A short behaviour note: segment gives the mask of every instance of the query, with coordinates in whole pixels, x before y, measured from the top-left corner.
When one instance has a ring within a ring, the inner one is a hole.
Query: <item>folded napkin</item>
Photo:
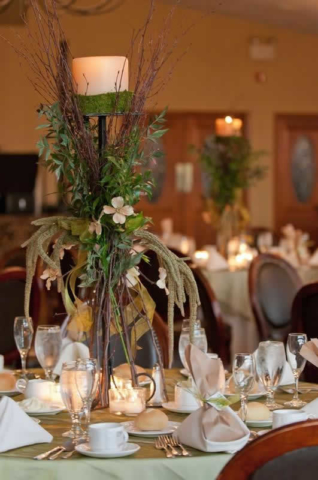
[[[82,343],[78,342],[74,342],[68,338],[62,339],[62,350],[59,359],[55,368],[54,367],[54,372],[57,376],[61,374],[62,368],[63,363],[68,362],[74,361],[78,359],[84,359],[89,358],[89,348]]]
[[[247,443],[250,434],[249,430],[235,412],[228,406],[221,408],[218,404],[204,403],[203,407],[199,408],[185,419],[175,433],[179,438],[181,443],[205,452],[213,452],[236,451],[240,449]],[[224,383],[224,378],[222,378],[222,364],[220,359],[212,359],[198,349],[198,348],[191,344],[186,347],[185,355],[188,366],[196,387],[202,399],[210,399],[215,394],[214,402]],[[227,401],[219,393],[220,401]]]
[[[303,407],[301,410],[304,411],[313,418],[318,418],[318,397]]]
[[[50,443],[53,438],[47,431],[33,421],[18,405],[15,401],[5,395],[0,402],[0,453],[25,446],[40,443]]]
[[[311,340],[305,343],[302,347],[300,351],[300,355],[311,363],[315,366],[318,367],[318,339],[311,339]]]
[[[209,252],[209,257],[207,261],[206,268],[211,271],[222,270],[228,269],[229,267],[228,263],[224,257],[220,254],[217,252],[216,248],[212,246],[209,246],[205,248]]]

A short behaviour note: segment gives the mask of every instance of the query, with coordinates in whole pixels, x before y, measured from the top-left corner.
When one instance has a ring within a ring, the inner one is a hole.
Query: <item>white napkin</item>
[[[318,267],[318,249],[316,249],[316,251],[314,253],[311,257],[309,261],[309,265],[313,267]]]
[[[62,350],[57,364],[55,368],[54,367],[54,372],[56,375],[60,375],[62,370],[62,366],[64,362],[69,362],[74,361],[78,359],[85,359],[89,358],[89,348],[82,343],[78,342],[73,342],[68,338],[62,339]]]
[[[303,407],[301,410],[306,412],[309,415],[314,415],[317,419],[318,415],[318,397]]]
[[[0,453],[25,446],[40,443],[50,443],[53,438],[47,431],[33,421],[18,405],[15,401],[8,397],[4,396],[0,402]]]
[[[205,247],[209,254],[209,257],[206,266],[207,269],[211,271],[224,270],[229,268],[228,263],[224,257],[220,254],[217,252],[216,248],[212,246]]]

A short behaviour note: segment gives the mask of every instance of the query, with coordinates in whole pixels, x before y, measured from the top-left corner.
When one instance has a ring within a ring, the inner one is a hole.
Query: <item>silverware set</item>
[[[75,446],[85,442],[86,440],[83,439],[78,441],[75,443],[73,439],[69,439],[62,445],[56,447],[42,454],[32,457],[36,460],[55,460],[60,458],[65,459],[67,459],[71,457],[75,452]]]
[[[164,450],[167,458],[174,458],[178,456],[190,457],[191,455],[181,443],[177,437],[169,435],[162,435],[156,438],[155,445],[156,449]]]

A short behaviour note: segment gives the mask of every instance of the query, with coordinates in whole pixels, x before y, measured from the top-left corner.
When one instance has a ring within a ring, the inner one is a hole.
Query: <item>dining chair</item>
[[[318,420],[310,420],[310,421],[295,423],[274,430],[257,438],[257,439],[249,443],[241,450],[235,454],[232,458],[225,466],[217,478],[217,480],[280,480],[284,479],[289,480],[316,480],[318,468]]]
[[[293,302],[292,309],[292,331],[295,332],[306,333],[309,340],[310,338],[318,338],[318,318],[317,314],[318,310],[318,283],[313,283],[303,286],[297,293]],[[304,381],[316,383],[318,382],[318,368],[306,361],[306,365],[302,375]]]
[[[13,329],[14,317],[24,315],[24,294],[26,279],[26,270],[19,267],[11,267],[0,272],[0,309],[1,315],[0,326],[1,330],[0,341],[0,354],[4,355],[5,363],[9,365],[18,363],[20,358],[19,354],[14,341]],[[35,329],[39,321],[40,303],[40,287],[36,278],[32,286],[30,309],[30,314],[32,317]]]
[[[26,266],[26,254],[25,250],[20,247],[16,247],[16,248],[11,249],[3,254],[0,259],[0,271],[9,267],[20,267],[25,268]]]
[[[231,364],[230,355],[230,348],[231,338],[230,327],[224,324],[223,321],[220,308],[211,286],[201,270],[195,266],[188,260],[187,262],[193,274],[197,284],[201,305],[198,310],[198,317],[206,331],[209,349],[213,352],[218,354],[225,365]],[[159,264],[155,253],[147,250],[146,254],[149,259],[149,263],[142,261],[139,266],[142,280],[150,295],[156,304],[156,310],[165,323],[167,323],[167,307],[168,303],[167,296],[164,290],[159,288],[156,283],[159,278]],[[178,351],[178,341],[181,329],[183,317],[179,309],[175,306],[174,315],[175,344],[174,349]],[[185,318],[189,317],[189,304],[187,300],[185,307]],[[174,250],[175,254],[183,258],[183,254]]]
[[[259,334],[260,340],[275,340],[284,341],[286,337],[291,331],[291,310],[294,297],[302,285],[302,281],[294,267],[280,257],[270,254],[259,254],[251,263],[248,276],[249,296],[251,307],[255,317]]]

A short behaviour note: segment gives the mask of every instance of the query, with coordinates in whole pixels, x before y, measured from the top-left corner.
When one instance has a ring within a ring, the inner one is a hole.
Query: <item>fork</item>
[[[156,449],[165,450],[166,457],[169,458],[174,458],[174,455],[170,452],[168,447],[166,445],[161,437],[160,436],[156,439],[155,443],[155,447]]]
[[[184,447],[180,442],[178,438],[178,437],[171,436],[171,441],[173,446],[178,447],[181,449],[182,455],[183,456],[191,457],[192,456]]]
[[[163,435],[163,440],[167,446],[171,448],[171,451],[174,456],[178,456],[183,455],[173,447],[178,445],[173,445],[172,438],[172,436],[165,435],[164,437]]]

